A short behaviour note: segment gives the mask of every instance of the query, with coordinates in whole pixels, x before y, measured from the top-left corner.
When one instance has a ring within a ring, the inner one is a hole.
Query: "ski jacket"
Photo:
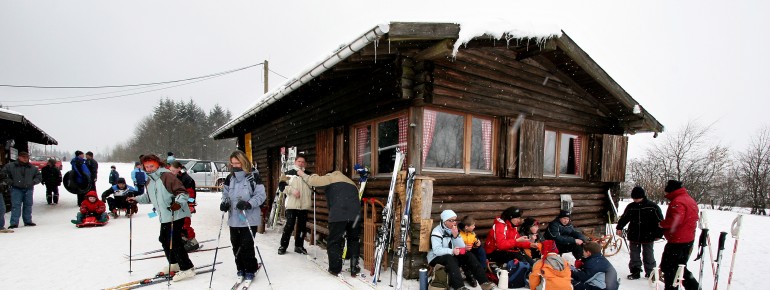
[[[119,173],[115,170],[111,170],[108,181],[110,184],[115,185],[120,176],[119,177]]]
[[[539,289],[548,290],[559,290],[572,289],[570,263],[556,253],[549,253],[545,258],[537,261],[533,266],[532,271],[529,276],[530,288],[535,290],[545,279],[544,288],[539,288]]]
[[[254,170],[252,174],[242,171],[238,171],[230,173],[223,185],[222,202],[227,202],[231,205],[228,211],[228,226],[235,227],[260,226],[262,222],[260,205],[266,200],[265,188],[261,181],[258,171]],[[243,214],[235,207],[240,200],[246,201],[251,205],[251,209],[244,210]],[[245,213],[245,219],[242,217]]]
[[[90,182],[91,178],[91,172],[86,164],[84,159],[78,156],[73,157],[70,162],[72,170],[75,174],[75,182],[78,184],[84,184]]]
[[[320,187],[324,188],[329,210],[329,222],[352,221],[361,219],[361,204],[358,198],[358,190],[354,182],[342,173],[338,171],[335,171],[322,176],[315,174],[301,178],[309,185],[315,187]]]
[[[291,170],[284,173],[289,180],[283,192],[286,196],[285,205],[285,209],[291,209],[308,210],[312,209],[312,197],[313,191],[312,187],[304,182],[303,179],[296,175],[296,170]],[[301,193],[299,198],[295,197],[293,193],[296,189]],[[310,175],[310,172],[305,171],[306,174]]]
[[[81,203],[80,208],[80,212],[85,215],[88,214],[95,214],[100,215],[105,212],[106,208],[105,203],[99,199],[95,191],[89,191],[86,195],[85,200]],[[96,202],[91,203],[87,197],[96,197]]]
[[[149,180],[147,187],[147,193],[136,197],[136,202],[145,204],[152,203],[159,215],[161,223],[167,223],[185,218],[191,216],[187,202],[188,196],[181,182],[177,179],[175,175],[165,168],[160,168],[152,173],[148,174]],[[173,213],[173,221],[172,218],[172,213],[169,207],[172,202],[180,203],[181,208]]]
[[[62,175],[60,170],[54,166],[47,165],[42,168],[41,172],[42,178],[42,183],[48,185],[52,185],[57,186],[61,185],[62,181]]]
[[[699,217],[699,209],[696,202],[689,195],[686,189],[682,187],[665,195],[665,197],[671,201],[668,207],[665,219],[660,222],[660,226],[663,230],[663,234],[670,243],[686,243],[694,241],[696,228]]]
[[[469,231],[460,230],[459,232],[459,236],[463,239],[463,241],[466,246],[469,245],[473,246],[473,248],[477,248],[476,243],[478,240],[477,236],[476,236],[475,232],[471,231],[467,232]]]
[[[600,289],[615,290],[619,289],[619,284],[617,278],[617,272],[611,264],[600,252],[584,258],[582,268],[571,272],[573,284],[575,290],[590,289]]]
[[[32,189],[37,184],[41,183],[42,179],[41,175],[37,168],[29,163],[23,163],[17,160],[13,162],[6,164],[3,169],[6,174],[6,182],[14,187],[22,189]]]
[[[193,198],[194,200],[197,196],[197,192],[195,190],[196,184],[194,180],[190,175],[185,172],[180,171],[180,172],[177,176],[177,178],[181,181],[187,192],[189,198]]]
[[[616,227],[617,230],[622,230],[628,223],[627,240],[639,243],[648,243],[653,242],[657,239],[661,238],[663,234],[662,230],[659,226],[659,222],[663,220],[663,215],[661,209],[656,203],[644,198],[640,203],[633,202],[627,205]]]
[[[113,185],[108,189],[103,192],[101,196],[102,197],[102,201],[105,201],[107,197],[114,194],[116,197],[121,196],[134,196],[138,193],[137,189],[131,186],[126,185],[126,189],[120,189],[117,185]]]
[[[521,237],[516,227],[509,221],[505,221],[498,217],[494,220],[493,225],[487,236],[485,246],[485,251],[488,255],[495,251],[499,251],[518,252],[522,249],[530,247],[530,241],[516,241]]]
[[[131,177],[134,184],[135,185],[145,185],[146,183],[146,173],[142,170],[139,168],[135,168],[131,173]]]
[[[86,158],[85,163],[85,164],[88,168],[91,174],[90,177],[91,175],[92,180],[96,180],[97,178],[98,167],[98,163],[95,159],[91,158]]]
[[[426,256],[429,263],[436,257],[446,255],[453,255],[453,248],[464,248],[465,244],[459,234],[457,237],[453,237],[450,229],[444,226],[443,221],[431,231],[431,248]]]
[[[571,245],[576,244],[575,239],[579,239],[585,241],[589,239],[578,230],[574,228],[571,222],[566,225],[562,225],[558,217],[551,221],[543,237],[547,240],[554,240],[557,245]]]

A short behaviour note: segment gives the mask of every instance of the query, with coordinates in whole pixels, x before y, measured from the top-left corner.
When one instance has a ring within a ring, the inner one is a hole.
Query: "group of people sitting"
[[[603,289],[616,290],[619,286],[616,271],[601,253],[601,246],[595,242],[590,242],[586,236],[572,226],[569,212],[562,210],[541,235],[539,223],[533,217],[523,218],[523,210],[516,207],[508,207],[496,218],[483,244],[474,234],[475,224],[473,217],[467,216],[460,221],[453,210],[444,210],[441,214],[441,223],[431,231],[431,249],[427,256],[428,263],[436,269],[441,265],[445,270],[447,278],[446,285],[439,283],[431,283],[431,288],[440,285],[438,289],[444,289],[448,286],[457,290],[468,289],[463,280],[463,275],[471,288],[480,285],[483,290],[497,289],[495,279],[508,279],[508,287],[515,288],[526,287],[532,289]],[[497,271],[492,271],[491,265],[508,271],[508,277],[497,277]],[[564,253],[572,253],[575,259],[574,265],[560,255]]]

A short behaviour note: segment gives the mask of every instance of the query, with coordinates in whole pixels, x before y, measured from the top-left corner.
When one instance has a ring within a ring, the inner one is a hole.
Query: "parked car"
[[[57,162],[56,163],[55,167],[60,170],[62,169],[62,161],[57,157],[52,156],[48,157],[40,156],[35,156],[30,158],[30,164],[36,166],[39,170],[43,170],[41,169],[46,166],[49,159],[53,159]]]
[[[191,160],[190,160],[185,166],[187,168],[187,172],[194,180],[196,184],[196,187],[208,187],[221,186],[229,172],[226,161]]]

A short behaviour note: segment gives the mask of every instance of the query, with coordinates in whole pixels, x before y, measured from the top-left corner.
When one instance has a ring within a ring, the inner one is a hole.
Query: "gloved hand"
[[[241,200],[236,204],[236,208],[240,210],[248,210],[252,208],[251,204],[245,201]]]
[[[284,190],[287,185],[287,183],[283,181],[279,182],[279,191],[284,191]]]
[[[231,206],[230,202],[222,202],[220,205],[220,210],[224,212],[228,212],[231,207]]]
[[[176,211],[180,209],[181,209],[181,204],[180,204],[176,202],[172,202],[169,208],[172,211]]]

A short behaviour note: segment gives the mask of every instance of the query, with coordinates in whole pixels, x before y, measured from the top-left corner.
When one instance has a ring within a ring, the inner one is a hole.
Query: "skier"
[[[72,167],[72,177],[75,185],[79,190],[77,193],[77,204],[80,205],[85,198],[86,189],[87,191],[90,187],[91,175],[92,174],[85,162],[84,155],[83,151],[77,150],[74,157],[71,159],[70,163]]]
[[[125,215],[129,216],[137,212],[138,208],[135,204],[131,204],[126,201],[127,197],[136,196],[137,192],[136,188],[127,185],[124,178],[118,178],[115,185],[104,191],[101,196],[102,201],[106,202],[109,208],[109,211],[113,218],[117,218],[119,216],[118,209],[125,209]],[[110,195],[114,195],[114,197],[109,197]]]
[[[108,216],[104,202],[98,199],[97,193],[92,190],[86,193],[86,199],[81,203],[79,211],[75,220],[71,220],[72,223],[77,225],[83,223],[83,219],[87,216],[95,216],[100,223],[107,222]]]
[[[686,189],[682,186],[682,182],[675,180],[669,180],[664,190],[666,194],[665,197],[671,201],[668,207],[666,215],[664,220],[660,222],[660,226],[663,230],[663,233],[667,240],[662,257],[660,267],[663,273],[666,290],[674,290],[678,288],[674,286],[674,278],[679,264],[685,264],[683,286],[688,290],[698,289],[699,283],[692,274],[686,267],[693,245],[698,218],[699,209],[696,202],[689,195]]]
[[[645,278],[649,278],[653,269],[657,267],[654,254],[654,241],[661,238],[663,234],[659,224],[663,219],[663,215],[659,206],[654,202],[647,200],[645,190],[641,187],[637,187],[632,188],[631,196],[634,201],[627,206],[616,227],[617,235],[622,235],[623,229],[628,223],[627,239],[629,243],[630,253],[629,269],[631,274],[627,278],[631,280],[641,279],[642,265],[645,273]],[[642,263],[642,259],[639,255],[643,255],[644,263]]]
[[[194,266],[184,247],[172,245],[183,245],[181,234],[185,218],[190,216],[189,208],[186,204],[188,197],[183,185],[173,174],[163,167],[164,163],[158,156],[151,154],[142,156],[141,162],[148,174],[147,194],[140,195],[136,197],[128,197],[127,200],[145,204],[152,203],[159,213],[161,226],[159,238],[170,266],[165,266],[159,271],[164,273],[177,272],[173,278],[174,283],[195,276]]]
[[[576,259],[579,260],[583,258],[583,252],[582,245],[589,239],[578,230],[575,229],[571,223],[570,212],[562,210],[561,209],[559,215],[551,222],[549,224],[544,236],[546,240],[555,240],[558,249],[561,254],[571,252]]]
[[[144,193],[144,190],[146,182],[146,173],[145,173],[142,165],[141,162],[135,162],[135,168],[131,173],[131,177],[134,185],[137,189],[138,194],[140,195]]]
[[[601,254],[601,246],[595,242],[587,242],[582,248],[584,249],[582,256],[584,256],[582,268],[573,270],[571,273],[574,290],[597,290],[599,289],[614,290],[619,290],[619,284],[616,271],[609,261]]]
[[[120,178],[120,176],[118,172],[116,171],[116,167],[113,165],[112,164],[108,181],[111,185],[115,185],[117,182],[118,178]]]
[[[535,290],[535,289],[550,290],[571,289],[571,276],[570,263],[560,256],[557,248],[553,240],[548,240],[541,243],[543,258],[537,261],[534,265],[531,273],[529,277],[530,289]]]
[[[42,176],[42,182],[46,187],[46,200],[49,205],[54,204],[58,204],[59,194],[58,188],[62,183],[62,175],[60,170],[56,166],[56,161],[53,159],[49,159],[46,166],[42,168],[41,172]]]
[[[360,233],[363,221],[360,215],[361,207],[358,197],[358,189],[352,180],[339,171],[335,171],[322,176],[316,174],[308,175],[302,170],[298,170],[297,174],[303,182],[314,187],[324,187],[329,210],[329,232],[327,253],[329,261],[329,273],[336,276],[343,270],[342,251],[345,244],[344,238],[347,238],[348,251],[347,256],[350,260],[350,271],[352,275],[357,275],[360,271],[358,264],[360,246]]]
[[[461,290],[465,290],[469,289],[463,283],[460,265],[465,265],[469,270],[475,279],[480,283],[483,290],[498,289],[495,285],[489,281],[485,274],[485,270],[479,263],[477,259],[474,255],[466,253],[464,240],[460,237],[457,222],[457,216],[455,212],[451,210],[444,210],[440,216],[442,222],[431,231],[431,248],[427,255],[429,265],[434,266],[441,263],[446,269],[450,286],[454,289]]]
[[[260,206],[266,199],[266,192],[258,173],[252,166],[246,155],[241,151],[234,151],[230,156],[230,163],[232,171],[226,178],[223,186],[222,201],[220,205],[220,210],[228,213],[228,225],[230,229],[230,238],[239,280],[252,281],[260,266],[255,254],[254,235],[257,231],[258,227],[262,223]]]
[[[168,168],[182,183],[188,195],[188,204],[191,214],[196,213],[195,206],[197,205],[195,201],[197,194],[195,190],[195,180],[187,174],[184,166],[178,161],[173,161]],[[191,225],[191,217],[186,217],[183,229],[183,238],[185,241],[185,249],[189,252],[197,250],[200,246],[196,238],[195,232]]]
[[[285,173],[289,180],[283,191],[286,197],[285,206],[286,221],[280,241],[280,245],[278,251],[279,256],[285,254],[291,236],[294,231],[295,221],[297,225],[297,229],[294,239],[294,252],[306,255],[308,251],[303,247],[308,213],[312,207],[312,200],[313,189],[300,178],[297,175],[297,171],[304,171],[305,175],[312,174],[305,170],[306,160],[304,156],[299,155],[295,158],[294,167]]]

